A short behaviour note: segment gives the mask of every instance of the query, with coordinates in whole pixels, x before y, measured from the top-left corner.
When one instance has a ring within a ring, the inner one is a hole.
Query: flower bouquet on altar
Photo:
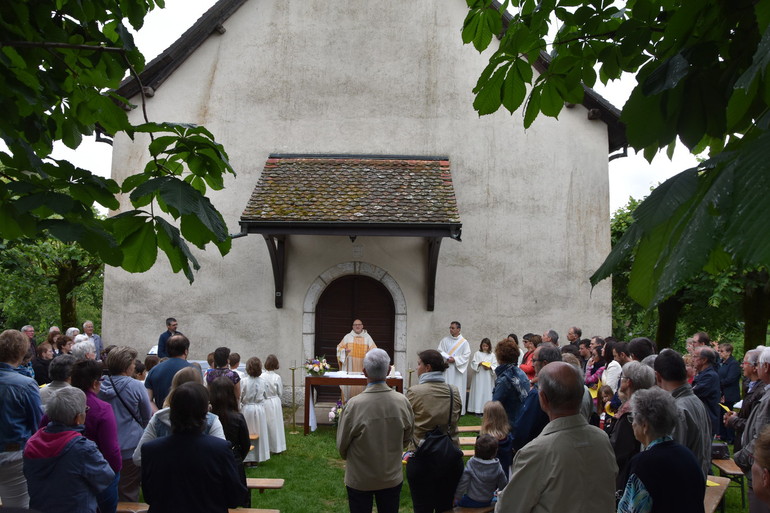
[[[323,376],[331,367],[327,362],[324,355],[320,359],[316,356],[315,358],[306,360],[305,365],[306,370],[308,375],[317,376]]]
[[[329,420],[334,426],[338,426],[340,417],[344,406],[341,400],[338,400],[335,406],[330,410],[329,415]]]

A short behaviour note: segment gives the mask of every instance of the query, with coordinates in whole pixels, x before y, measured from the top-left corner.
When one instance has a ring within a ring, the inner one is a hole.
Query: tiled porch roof
[[[460,222],[452,181],[449,161],[445,158],[370,156],[271,156],[267,161],[261,176],[243,213],[241,221],[271,222],[398,223],[424,223],[439,224]]]

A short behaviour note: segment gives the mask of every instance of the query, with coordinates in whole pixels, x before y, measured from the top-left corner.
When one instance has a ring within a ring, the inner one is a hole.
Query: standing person
[[[496,455],[504,472],[506,481],[507,482],[513,457],[512,446],[513,437],[505,409],[499,401],[491,401],[485,404],[481,427],[479,429],[479,434],[486,434],[491,435],[497,440],[498,446]]]
[[[72,355],[64,355],[54,357],[49,366],[49,376],[52,381],[44,387],[40,388],[40,398],[44,409],[54,392],[60,389],[70,386],[72,368],[76,360]]]
[[[94,442],[82,436],[86,414],[86,396],[82,390],[73,387],[69,387],[54,394],[49,403],[48,412],[51,421],[31,437],[24,450],[24,469],[30,496],[30,508],[48,513],[97,513],[97,498],[115,479],[114,473]]]
[[[218,416],[222,425],[226,439],[231,443],[234,457],[236,461],[241,482],[246,487],[246,476],[243,462],[250,449],[250,443],[249,430],[245,418],[239,411],[238,402],[235,397],[233,382],[225,377],[220,377],[209,384],[211,412]],[[247,490],[240,505],[247,508],[251,505],[251,492]]]
[[[576,368],[564,362],[551,362],[539,371],[539,399],[542,409],[548,414],[549,422],[538,437],[518,451],[514,459],[510,480],[504,490],[499,493],[496,513],[543,511],[581,513],[607,512],[614,511],[615,505],[614,485],[617,469],[612,449],[607,435],[596,427],[589,425],[579,411],[584,393],[582,377]]]
[[[487,402],[492,400],[492,389],[494,384],[495,370],[499,364],[492,350],[491,342],[488,338],[484,338],[480,344],[479,350],[475,353],[470,365],[474,373],[470,389],[468,406],[467,410],[472,413],[482,414],[484,410],[484,406]]]
[[[494,372],[496,376],[491,400],[500,402],[506,411],[511,431],[513,430],[516,421],[530,390],[529,381],[524,373],[517,365],[519,350],[518,345],[505,338],[496,344],[495,351],[496,358],[499,364]]]
[[[496,455],[498,448],[497,440],[493,436],[486,434],[480,434],[477,438],[474,445],[474,455],[467,463],[457,487],[455,494],[455,504],[464,508],[478,508],[489,507],[496,491],[505,487],[507,483],[507,477]]]
[[[246,363],[247,378],[243,380],[239,398],[242,411],[247,423],[251,435],[258,435],[256,450],[250,452],[245,458],[245,462],[266,461],[270,458],[270,450],[269,433],[265,408],[267,383],[261,378],[262,370],[262,364],[260,359],[252,356]]]
[[[737,415],[734,411],[726,412],[723,421],[726,427],[734,430],[735,434],[734,452],[738,452],[741,448],[741,439],[748,419],[753,409],[759,402],[764,393],[764,385],[759,378],[757,370],[759,356],[762,350],[756,349],[752,349],[745,353],[742,366],[744,376],[748,379],[749,383],[740,409]]]
[[[99,398],[111,405],[117,425],[117,434],[121,452],[122,466],[118,487],[119,501],[138,502],[141,477],[141,469],[133,463],[133,454],[152,415],[152,407],[147,393],[142,383],[133,378],[137,353],[135,349],[124,345],[111,350],[107,356],[106,363],[109,374],[101,383]]]
[[[578,327],[574,326],[569,328],[567,335],[567,339],[569,343],[577,347],[579,345],[580,339],[582,335],[582,330]]]
[[[83,327],[84,333],[88,338],[94,345],[96,350],[96,360],[102,360],[102,354],[104,350],[104,346],[101,338],[98,334],[94,333],[94,325],[93,321],[88,320],[83,323]]]
[[[359,319],[354,319],[351,332],[345,335],[337,347],[337,356],[339,369],[348,372],[361,372],[363,368],[363,361],[365,356],[368,351],[377,347],[372,338],[364,328],[363,322]],[[340,387],[342,392],[342,401],[344,402],[363,391],[364,387],[358,386],[349,386],[345,385]]]
[[[284,420],[281,400],[283,392],[281,376],[275,371],[279,369],[279,361],[275,355],[271,354],[266,358],[264,365],[264,370],[262,377],[266,385],[266,393],[267,399],[265,403],[265,411],[268,427],[270,453],[280,453],[286,450],[286,443],[284,425]]]
[[[15,371],[27,355],[30,343],[28,337],[16,330],[7,330],[0,333],[0,399],[0,449],[0,499],[5,507],[27,508],[29,504],[29,496],[27,490],[27,484],[23,471],[23,449],[28,440],[36,431],[43,416],[38,386],[34,379],[22,375]]]
[[[97,394],[100,390],[102,371],[101,365],[93,360],[87,359],[76,362],[73,367],[71,377],[72,386],[85,392],[88,412],[85,421],[83,435],[95,442],[100,451],[109,464],[115,474],[114,482],[102,491],[97,497],[100,513],[114,513],[117,507],[118,497],[118,485],[122,462],[121,452],[118,440],[115,414],[108,403],[98,398]],[[48,423],[48,418],[44,417],[43,423]]]
[[[219,347],[214,352],[214,361],[215,367],[207,372],[205,376],[206,384],[207,386],[220,377],[225,377],[233,382],[234,386],[235,396],[237,400],[241,397],[240,383],[241,379],[240,375],[229,367],[229,363],[230,349],[226,347]]]
[[[157,354],[159,358],[171,357],[167,349],[167,343],[170,338],[171,337],[178,334],[182,336],[181,332],[177,331],[178,323],[176,319],[172,317],[166,318],[166,324],[167,330],[162,333],[159,337],[158,342]]]
[[[709,347],[705,346],[695,346],[693,350],[693,362],[697,373],[692,384],[693,393],[703,402],[711,421],[711,428],[712,436],[718,434],[722,410],[720,406],[721,390],[719,376],[716,370],[717,360],[717,353]]]
[[[149,513],[180,511],[192,513],[227,513],[229,508],[235,508],[240,505],[247,490],[239,478],[236,462],[229,442],[204,433],[209,405],[209,393],[203,385],[195,383],[184,383],[177,388],[171,398],[170,417],[172,434],[148,442],[142,446],[142,487],[145,501],[150,505]]]
[[[406,465],[406,472],[415,513],[440,513],[451,510],[455,490],[463,470],[462,453],[459,449],[459,440],[457,436],[457,425],[462,404],[457,387],[446,382],[445,375],[447,364],[444,358],[438,351],[429,349],[418,353],[417,369],[419,384],[411,387],[405,393],[414,413],[414,432],[409,448],[414,451],[422,442],[428,433],[438,426],[445,430],[449,419],[448,432],[458,450],[456,454],[442,461],[421,457],[417,453],[409,458]]]
[[[761,501],[766,505],[770,506],[770,426],[765,426],[757,438],[755,444],[754,459],[751,471],[753,477],[752,482],[752,491],[756,498]]]
[[[704,477],[708,475],[711,465],[711,450],[712,434],[708,414],[703,404],[694,394],[691,386],[687,381],[687,372],[684,358],[676,351],[667,348],[662,350],[655,360],[654,369],[658,386],[667,392],[671,393],[680,412],[678,421],[672,435],[675,440],[684,445],[693,453],[700,464]]]
[[[677,422],[678,412],[674,399],[666,392],[658,388],[637,391],[630,401],[633,422],[632,427],[635,437],[646,449],[633,457],[628,466],[626,482],[621,490],[622,495],[617,509],[617,513],[636,513],[642,511],[685,511],[695,513],[700,513],[704,511],[705,478],[700,471],[700,466],[691,451],[673,440],[671,434]]]
[[[721,397],[721,402],[730,411],[735,403],[740,400],[740,378],[741,374],[740,365],[732,356],[733,350],[733,346],[728,343],[723,343],[718,345],[718,353],[720,357],[720,361],[717,371],[720,381]],[[726,427],[720,418],[719,432],[722,440],[732,444],[734,440],[734,431]],[[721,410],[720,414],[725,414]]]
[[[448,365],[446,372],[446,382],[458,388],[461,397],[462,407],[460,414],[464,415],[466,411],[467,377],[467,369],[470,358],[470,347],[467,341],[461,333],[461,326],[459,322],[454,321],[450,323],[450,335],[443,338],[439,344],[438,351],[445,360]]]
[[[336,443],[341,457],[345,460],[345,480],[351,513],[372,513],[372,499],[376,501],[378,513],[398,513],[403,477],[401,456],[413,433],[414,415],[408,400],[388,386],[385,381],[390,365],[390,358],[383,349],[371,349],[364,357],[363,372],[367,379],[367,385],[364,392],[349,400],[342,412],[339,422]]]
[[[150,398],[154,403],[158,409],[163,408],[164,401],[169,391],[175,374],[180,370],[191,365],[187,360],[190,342],[183,334],[178,334],[168,339],[167,348],[169,358],[151,369],[148,373],[144,385],[148,392]]]
[[[32,366],[35,373],[35,381],[41,386],[50,382],[49,371],[49,366],[54,356],[53,347],[45,341],[36,348],[36,356],[32,361]]]
[[[533,360],[535,350],[542,342],[542,338],[538,335],[528,333],[523,336],[523,341],[526,351],[519,366],[519,367],[526,375],[531,385],[536,382],[536,375]]]

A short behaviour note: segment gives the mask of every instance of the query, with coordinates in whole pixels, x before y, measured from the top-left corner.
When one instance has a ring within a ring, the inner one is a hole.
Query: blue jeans
[[[464,496],[458,501],[457,505],[461,507],[470,508],[478,508],[487,507],[491,505],[491,501],[481,502],[472,499],[466,495],[462,495]]]

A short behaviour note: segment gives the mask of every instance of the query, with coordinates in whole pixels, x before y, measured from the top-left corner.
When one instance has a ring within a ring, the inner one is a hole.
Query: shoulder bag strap
[[[144,427],[140,421],[136,416],[133,411],[128,406],[120,394],[113,380],[111,375],[108,377],[115,391],[116,395],[125,409],[129,412],[134,420],[142,427]]]
[[[447,425],[447,434],[449,434],[451,430],[451,422],[453,410],[453,391],[451,387],[452,386],[448,384],[448,388],[450,393],[450,404],[449,415]]]

